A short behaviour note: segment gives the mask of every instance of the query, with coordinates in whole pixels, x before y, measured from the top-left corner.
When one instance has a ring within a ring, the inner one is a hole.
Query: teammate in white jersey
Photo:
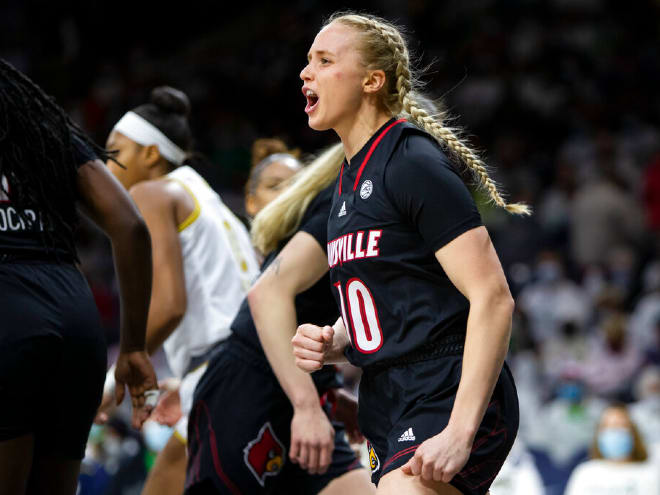
[[[107,141],[109,148],[118,150],[117,160],[122,166],[111,162],[107,165],[130,193],[144,216],[152,238],[154,271],[152,296],[147,327],[147,349],[151,354],[162,345],[169,365],[175,376],[181,380],[179,392],[182,416],[175,426],[175,433],[160,453],[147,481],[144,493],[182,493],[185,473],[186,457],[187,417],[192,401],[192,394],[199,378],[204,372],[206,359],[214,345],[228,337],[230,324],[252,281],[258,273],[258,264],[246,229],[202,178],[185,163],[192,139],[188,121],[189,103],[185,94],[172,88],[160,87],[152,91],[150,103],[140,106],[123,116],[115,126]]]

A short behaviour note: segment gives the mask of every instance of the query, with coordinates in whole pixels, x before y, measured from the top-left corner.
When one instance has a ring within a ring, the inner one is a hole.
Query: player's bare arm
[[[298,232],[287,244],[278,256],[257,281],[248,294],[248,301],[261,343],[269,362],[283,389],[294,407],[294,414],[291,430],[291,459],[313,474],[325,472],[330,463],[334,442],[334,431],[320,405],[316,388],[310,376],[296,367],[289,342],[295,331],[297,323],[295,304],[295,296],[315,284],[328,270],[326,254],[314,237],[304,232]]]
[[[130,189],[130,194],[143,215],[152,239],[153,276],[151,301],[147,323],[146,348],[151,355],[158,349],[176,328],[185,314],[187,303],[182,253],[177,227],[177,211],[178,203],[183,203],[186,199],[192,204],[191,198],[185,197],[185,193],[179,185],[169,181],[157,180],[138,183]],[[188,205],[191,212],[194,205]]]
[[[463,234],[436,252],[436,257],[454,285],[463,293],[470,303],[461,379],[448,426],[439,434],[423,443],[417,450],[415,455],[404,468],[404,472],[421,476],[426,480],[449,482],[461,469],[469,457],[474,439],[493,391],[507,352],[511,329],[513,302],[502,268],[487,231],[484,227],[478,227]]]
[[[79,168],[78,185],[82,198],[81,208],[108,234],[112,242],[121,289],[120,293],[122,308],[121,336],[120,363],[116,376],[118,385],[116,392],[117,401],[121,403],[124,393],[124,384],[128,385],[133,405],[133,425],[139,427],[149,415],[150,407],[144,410],[145,402],[144,393],[148,390],[157,388],[156,376],[145,352],[146,303],[151,286],[152,267],[150,253],[150,237],[144,222],[128,195],[117,181],[108,171],[102,162],[97,160],[86,164]]]

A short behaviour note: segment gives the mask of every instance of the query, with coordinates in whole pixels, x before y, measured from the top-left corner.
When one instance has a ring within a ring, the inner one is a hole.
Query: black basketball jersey
[[[310,288],[295,297],[295,306],[298,323],[317,322],[323,325],[331,325],[338,319],[338,312],[331,295],[329,275],[326,274]],[[334,184],[324,189],[312,200],[303,216],[298,232],[303,231],[313,236],[322,248],[326,247],[327,237],[327,221]],[[242,343],[253,351],[256,357],[266,359],[249,307],[247,298],[245,298],[231,326],[232,332]],[[312,375],[319,391],[323,391],[340,386],[339,378],[333,366],[327,366]],[[277,249],[270,253],[263,262],[261,269],[265,271],[268,267],[277,257],[290,238],[280,241]]]
[[[5,176],[0,176],[0,258],[4,255],[22,258],[39,257],[56,258],[64,260],[71,260],[75,258],[75,253],[70,252],[68,247],[57,244],[50,246],[45,245],[44,222],[40,220],[39,205],[21,210],[11,203],[11,190],[12,186],[9,179]],[[97,158],[94,152],[81,140],[76,136],[72,134],[76,164],[80,166]]]
[[[342,315],[351,343],[345,352],[349,362],[359,366],[367,366],[383,360],[400,357],[447,334],[465,334],[469,303],[450,281],[435,257],[435,252],[462,233],[481,225],[480,215],[468,190],[435,140],[430,136],[404,120],[389,120],[353,158],[350,165],[345,161],[336,183],[328,223],[328,259],[334,296]]]

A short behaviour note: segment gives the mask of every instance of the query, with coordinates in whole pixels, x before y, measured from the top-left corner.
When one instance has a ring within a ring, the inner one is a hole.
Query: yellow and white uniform
[[[258,262],[245,227],[223,202],[217,193],[213,191],[203,178],[189,166],[181,166],[164,177],[181,185],[194,200],[195,209],[178,227],[182,254],[187,304],[186,312],[179,325],[163,344],[169,367],[177,378],[181,378],[180,394],[183,417],[176,426],[177,435],[185,441],[187,430],[187,417],[192,405],[192,396],[196,385],[206,368],[204,364],[186,374],[192,359],[204,355],[213,345],[229,336],[231,324],[252,282],[259,273]]]

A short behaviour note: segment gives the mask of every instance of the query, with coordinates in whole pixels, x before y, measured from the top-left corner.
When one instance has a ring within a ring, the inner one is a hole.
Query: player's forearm
[[[297,328],[296,312],[294,303],[296,295],[291,295],[278,289],[275,284],[262,284],[252,289],[248,295],[248,300],[255,325],[266,356],[279,382],[294,408],[320,407],[318,393],[310,375],[301,370],[296,366],[290,342]]]
[[[345,356],[344,352],[349,343],[347,333],[342,319],[340,316],[333,326],[334,332],[333,343],[326,355],[326,364],[339,364],[348,362]]]
[[[111,235],[116,272],[119,280],[121,309],[120,334],[121,352],[127,352],[145,349],[145,319],[151,286],[152,271],[151,254],[151,247],[149,233],[144,223],[140,221],[130,226],[127,231]]]
[[[152,355],[160,348],[177,327],[181,320],[181,316],[169,315],[158,315],[154,319],[150,314],[147,326],[146,341],[146,349],[149,354]]]
[[[482,420],[500,373],[508,348],[511,330],[511,320],[513,308],[513,302],[508,292],[495,290],[481,298],[471,301],[464,352],[461,378],[450,420],[450,424],[466,434],[474,436]]]

